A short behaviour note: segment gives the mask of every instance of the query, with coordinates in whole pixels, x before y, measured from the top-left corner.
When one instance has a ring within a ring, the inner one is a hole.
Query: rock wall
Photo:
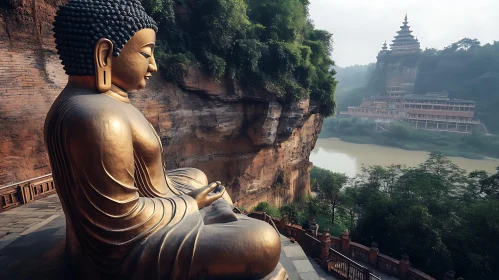
[[[414,93],[415,84],[418,72],[418,65],[419,53],[396,53],[398,54],[389,53],[386,55],[378,56],[376,67],[374,75],[375,79],[374,80],[382,83],[376,85],[376,90],[382,93],[386,92],[388,88],[401,86],[406,93]]]
[[[250,207],[263,200],[279,203],[291,200],[302,192],[309,192],[309,155],[314,146],[322,125],[323,118],[316,111],[316,106],[307,100],[284,105],[260,93],[243,91],[234,81],[214,82],[204,74],[192,69],[183,88],[163,81],[158,72],[150,81],[147,89],[130,94],[132,103],[140,109],[158,132],[163,144],[166,164],[169,169],[188,166],[202,169],[211,181],[219,180],[224,183],[237,205]],[[0,186],[49,173],[50,169],[47,153],[43,141],[43,123],[48,109],[64,86],[67,80],[55,51],[50,26],[56,7],[63,1],[37,0],[8,0],[7,4],[0,4]],[[273,188],[276,181],[283,182],[284,188]]]
[[[409,66],[397,64],[391,64],[387,67],[386,80],[386,85],[388,88],[394,86],[402,86],[409,94],[414,92],[415,83],[417,75],[417,66]]]
[[[43,125],[46,114],[51,104],[62,89],[67,79],[62,71],[58,56],[56,54],[50,26],[51,20],[55,12],[56,2],[44,1],[9,0],[0,2],[0,186],[46,174],[51,172],[46,151],[43,141]]]

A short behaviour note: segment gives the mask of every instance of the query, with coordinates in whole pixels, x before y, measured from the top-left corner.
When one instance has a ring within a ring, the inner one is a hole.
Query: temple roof
[[[406,13],[403,24],[404,25],[400,26],[400,31],[397,31],[397,34],[392,41],[392,44],[390,44],[392,50],[395,50],[401,48],[406,49],[410,49],[419,50],[420,48],[420,44],[418,40],[414,38],[414,37],[411,33],[410,27],[408,24],[408,20],[407,15]]]

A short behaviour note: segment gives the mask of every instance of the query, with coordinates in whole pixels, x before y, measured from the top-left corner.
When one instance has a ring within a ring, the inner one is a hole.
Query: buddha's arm
[[[111,111],[87,111],[81,110],[77,114],[73,114],[66,120],[66,144],[69,149],[70,156],[73,162],[73,173],[84,189],[86,198],[101,212],[111,216],[120,216],[130,212],[136,206],[140,198],[138,190],[135,186],[133,144],[131,127],[126,116]],[[192,202],[192,198],[186,195],[181,196],[186,201]]]

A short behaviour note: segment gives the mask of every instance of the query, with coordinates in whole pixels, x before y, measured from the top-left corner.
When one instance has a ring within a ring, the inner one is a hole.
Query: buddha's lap
[[[267,223],[247,217],[243,215],[237,215],[239,220],[225,223],[216,223],[208,225],[204,225],[200,230],[196,244],[196,252],[210,252],[210,255],[217,259],[216,263],[218,262],[223,263],[230,262],[234,264],[241,263],[248,265],[252,263],[259,266],[265,265],[269,265],[269,268],[273,268],[278,262],[280,255],[281,248],[280,237],[274,228]],[[240,258],[234,258],[236,252]],[[262,261],[266,262],[263,265]]]
[[[226,247],[236,249],[235,247],[245,247],[255,249],[258,247],[268,247],[276,246],[280,249],[280,237],[275,229],[269,224],[246,216],[238,213],[236,221],[221,223],[216,223],[205,225],[201,228],[198,241],[198,245],[203,245],[205,241],[210,244],[217,243],[218,246]],[[210,237],[205,239],[206,235]],[[216,236],[216,240],[212,239]]]

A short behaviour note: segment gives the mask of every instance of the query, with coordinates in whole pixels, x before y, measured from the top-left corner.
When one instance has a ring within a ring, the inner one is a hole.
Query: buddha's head
[[[57,49],[67,75],[71,77],[94,77],[96,90],[100,92],[104,92],[111,89],[112,84],[126,91],[145,88],[146,81],[157,69],[153,54],[157,30],[157,26],[153,19],[146,14],[139,0],[72,0],[67,4],[60,7],[54,21],[54,34]]]

